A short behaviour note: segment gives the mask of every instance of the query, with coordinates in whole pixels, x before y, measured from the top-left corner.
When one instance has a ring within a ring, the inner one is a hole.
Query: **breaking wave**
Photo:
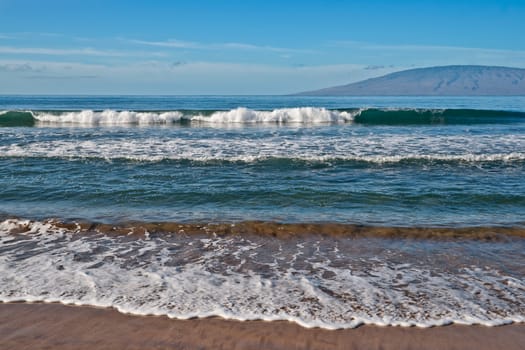
[[[132,125],[210,124],[221,125],[238,124],[331,124],[354,123],[368,125],[421,125],[444,124],[476,124],[525,122],[525,112],[499,111],[493,110],[455,109],[386,109],[370,108],[334,110],[314,107],[284,108],[269,110],[256,110],[240,107],[229,110],[218,110],[196,111],[192,110],[152,111],[105,110],[101,111],[90,110],[74,111],[6,111],[0,112],[0,126],[8,127],[19,126],[54,125],[76,125],[99,126]]]

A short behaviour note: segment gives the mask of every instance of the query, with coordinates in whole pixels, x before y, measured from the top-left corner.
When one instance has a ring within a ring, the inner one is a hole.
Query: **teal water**
[[[107,222],[136,221],[228,222],[255,220],[290,222],[335,222],[371,225],[425,225],[430,226],[515,225],[525,222],[525,98],[391,98],[225,97],[37,97],[2,96],[0,102],[0,175],[0,211],[3,215],[41,219],[45,218],[80,219]]]

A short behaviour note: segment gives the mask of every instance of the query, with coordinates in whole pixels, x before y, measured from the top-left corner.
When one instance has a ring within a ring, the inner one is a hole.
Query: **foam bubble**
[[[180,319],[215,316],[239,320],[290,320],[306,327],[349,328],[364,324],[429,327],[454,323],[492,326],[525,321],[525,284],[519,268],[512,268],[512,263],[506,264],[504,270],[498,269],[498,259],[490,260],[495,252],[514,255],[513,259],[521,259],[523,244],[518,247],[491,242],[478,247],[479,253],[488,256],[481,265],[476,257],[465,253],[465,249],[450,242],[430,242],[419,250],[425,254],[419,255],[412,242],[409,250],[388,240],[332,239],[328,240],[316,237],[299,241],[237,236],[224,237],[172,235],[150,235],[149,239],[64,232],[49,223],[9,220],[0,223],[0,241],[3,251],[0,257],[0,300],[59,302],[68,304],[113,307],[122,312],[143,315],[164,315]],[[14,233],[17,225],[28,228],[22,235]],[[388,255],[378,255],[378,249],[390,251]]]
[[[387,136],[380,134],[335,133],[328,138],[323,132],[314,131],[306,133],[265,133],[261,136],[242,133],[226,134],[223,130],[216,133],[203,133],[180,130],[163,134],[159,131],[141,133],[137,132],[124,138],[93,134],[90,130],[85,132],[90,136],[85,136],[82,130],[76,130],[72,137],[66,130],[64,137],[54,140],[41,140],[37,137],[32,139],[23,135],[14,134],[10,136],[5,133],[5,143],[0,146],[0,154],[5,157],[44,157],[122,159],[149,161],[171,160],[253,162],[269,159],[288,159],[318,162],[345,161],[360,161],[374,163],[399,163],[405,161],[422,161],[426,162],[441,161],[466,162],[509,162],[525,160],[525,152],[519,151],[525,149],[525,134],[488,135],[462,134],[436,136],[432,134],[396,134]]]
[[[8,235],[13,233],[27,235],[33,235],[45,233],[62,234],[66,232],[66,230],[55,225],[54,225],[52,221],[43,222],[27,220],[15,219],[8,219],[0,222],[0,235]]]
[[[217,124],[242,123],[279,123],[277,124],[292,123],[314,124],[319,123],[340,123],[351,122],[353,119],[353,114],[345,111],[334,111],[321,108],[304,107],[300,108],[295,108],[277,109],[270,111],[257,111],[245,108],[239,108],[228,111],[220,112],[214,112],[210,117],[199,115],[191,117],[191,121],[197,121]]]
[[[180,111],[164,112],[146,112],[124,111],[106,110],[100,112],[89,110],[73,112],[66,112],[58,114],[54,114],[45,112],[33,112],[34,118],[38,121],[45,124],[69,124],[92,125],[111,125],[134,124],[142,125],[161,124],[171,124],[180,121],[183,115]]]
[[[216,124],[285,124],[289,123],[298,124],[339,123],[352,122],[354,114],[346,111],[338,111],[322,108],[306,107],[277,109],[270,111],[259,111],[241,107],[227,111],[216,111],[208,115],[200,113],[183,112],[179,111],[157,112],[120,111],[110,110],[99,111],[87,110],[57,113],[43,112],[31,112],[38,122],[45,124],[109,125],[117,125],[136,124],[140,125],[171,124],[183,121]]]

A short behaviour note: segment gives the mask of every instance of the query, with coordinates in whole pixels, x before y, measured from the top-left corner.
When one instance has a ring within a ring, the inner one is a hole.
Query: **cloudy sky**
[[[126,1],[112,0],[0,0],[0,94],[283,94],[348,83],[408,68],[456,64],[474,64],[525,67],[525,1],[444,0],[440,1],[370,1],[220,0]]]

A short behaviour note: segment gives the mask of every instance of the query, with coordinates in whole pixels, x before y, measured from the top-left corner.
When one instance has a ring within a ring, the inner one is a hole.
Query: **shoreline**
[[[152,235],[166,235],[175,234],[193,236],[247,236],[270,237],[280,239],[301,238],[314,236],[340,238],[374,238],[397,239],[502,241],[510,239],[525,239],[525,224],[503,225],[468,226],[386,226],[336,222],[289,222],[267,221],[207,222],[160,222],[134,221],[109,223],[93,222],[82,220],[63,220],[58,218],[36,219],[29,219],[10,216],[0,216],[0,228],[10,234],[22,234],[38,232],[42,229],[68,232],[78,234],[103,234],[111,236],[127,236],[142,237]]]
[[[17,350],[22,349],[114,349],[249,349],[381,349],[385,350],[408,349],[475,349],[483,350],[503,348],[507,350],[522,349],[525,342],[525,323],[511,324],[497,327],[452,325],[428,328],[379,326],[364,325],[354,329],[329,330],[317,328],[304,328],[288,321],[241,321],[227,320],[216,317],[210,318],[184,320],[170,319],[164,316],[139,316],[123,314],[113,309],[58,304],[30,303],[0,303],[0,348]]]

